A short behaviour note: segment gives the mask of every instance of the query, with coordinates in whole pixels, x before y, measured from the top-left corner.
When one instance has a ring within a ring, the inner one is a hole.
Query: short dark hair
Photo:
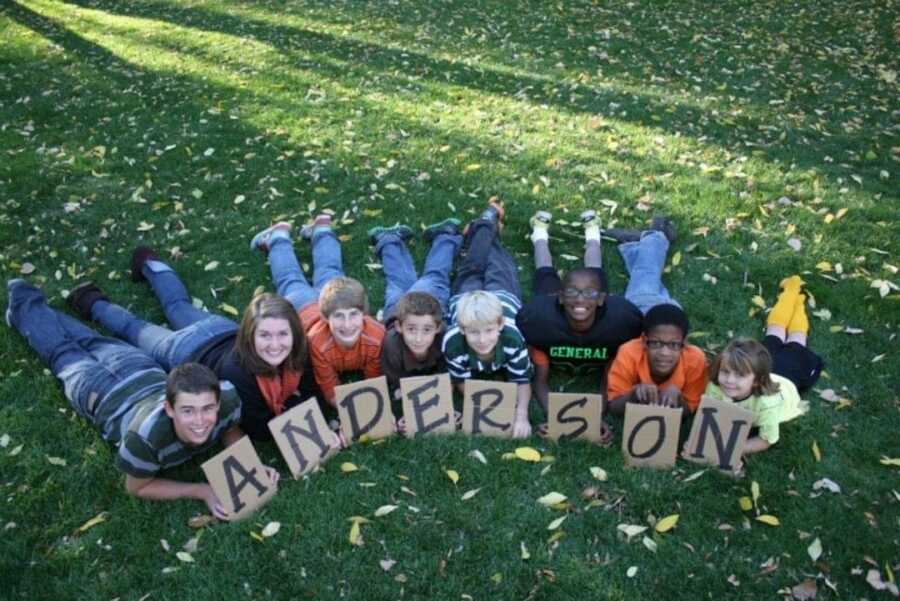
[[[283,368],[302,373],[307,354],[307,339],[304,329],[292,304],[282,297],[269,293],[263,293],[254,297],[244,311],[235,343],[235,348],[242,367],[255,375],[274,376]],[[277,367],[271,366],[258,355],[255,348],[254,337],[260,321],[267,318],[282,319],[287,321],[293,337],[293,344],[290,352],[282,365]]]
[[[182,393],[198,394],[205,392],[213,392],[218,403],[221,392],[219,380],[213,371],[207,367],[198,363],[184,363],[174,368],[167,377],[166,390],[166,403],[174,409],[177,394]]]
[[[600,292],[608,292],[608,280],[605,271],[601,268],[581,267],[572,270],[568,272],[563,280],[563,286],[564,288],[571,284],[572,280],[576,277],[585,277],[590,278],[596,282]]]
[[[413,291],[403,295],[396,304],[394,310],[393,317],[398,323],[402,323],[408,316],[431,316],[438,324],[442,323],[443,313],[441,306],[437,299],[432,295],[428,293],[419,291]]]
[[[658,326],[669,325],[680,328],[685,339],[689,332],[689,321],[687,316],[683,310],[676,305],[669,303],[665,303],[652,307],[645,315],[643,321],[643,333],[647,334],[654,328]]]

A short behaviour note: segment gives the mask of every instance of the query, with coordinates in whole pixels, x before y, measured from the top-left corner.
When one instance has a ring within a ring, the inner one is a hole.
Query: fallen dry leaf
[[[670,530],[676,526],[679,520],[679,514],[672,514],[658,521],[655,527],[656,532],[660,533],[664,533]]]
[[[791,588],[791,594],[796,601],[810,601],[816,599],[817,589],[815,580],[811,579],[805,579],[805,580]]]

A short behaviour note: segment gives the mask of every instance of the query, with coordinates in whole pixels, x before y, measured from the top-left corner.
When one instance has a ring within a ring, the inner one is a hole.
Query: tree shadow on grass
[[[454,102],[453,86],[548,106],[573,114],[603,115],[654,130],[701,139],[733,151],[757,154],[785,166],[795,165],[802,169],[814,169],[836,179],[849,176],[845,169],[822,161],[820,157],[828,155],[843,157],[849,149],[862,153],[872,145],[872,132],[857,126],[854,133],[823,133],[811,122],[775,128],[770,121],[753,115],[753,111],[741,110],[740,114],[719,114],[667,96],[666,86],[659,87],[659,93],[628,91],[604,84],[589,85],[553,78],[503,71],[497,68],[437,58],[416,51],[394,48],[287,25],[276,25],[262,20],[241,17],[196,6],[179,6],[151,0],[139,3],[114,3],[104,0],[77,2],[73,4],[122,15],[147,17],[201,30],[221,32],[241,37],[249,37],[273,47],[335,81],[344,81],[389,93],[421,81],[433,83],[432,93],[442,89],[445,102]],[[861,187],[869,193],[890,193],[890,188],[878,178],[878,171],[889,166],[889,159],[883,154],[872,161],[855,165],[854,170],[864,175]],[[645,81],[653,74],[643,72]],[[337,62],[322,62],[322,57]]]

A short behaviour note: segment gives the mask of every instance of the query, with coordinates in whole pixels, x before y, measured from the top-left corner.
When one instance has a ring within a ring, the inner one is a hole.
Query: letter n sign
[[[277,489],[270,481],[253,446],[248,437],[245,436],[202,464],[202,468],[211,487],[233,520],[240,520],[248,516],[274,496]]]
[[[671,467],[675,465],[680,431],[682,411],[681,409],[634,403],[627,403],[625,411],[622,445],[622,450],[626,465],[633,467]]]
[[[299,405],[269,421],[268,426],[279,449],[293,476],[297,478],[313,470],[336,452],[333,445],[335,435],[329,428],[315,398],[310,398]]]
[[[692,461],[714,465],[723,471],[734,471],[745,445],[753,420],[753,413],[730,402],[721,401],[704,395],[696,413],[690,435],[685,447],[685,458]]]

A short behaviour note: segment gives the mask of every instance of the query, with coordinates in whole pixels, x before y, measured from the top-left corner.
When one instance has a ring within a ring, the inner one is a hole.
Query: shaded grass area
[[[79,278],[95,278],[115,300],[159,322],[163,315],[145,287],[127,282],[129,250],[140,241],[169,253],[194,295],[213,311],[242,306],[258,286],[270,287],[266,262],[245,247],[254,231],[284,217],[300,224],[325,207],[337,214],[348,273],[364,281],[377,308],[384,286],[364,234],[368,226],[399,221],[418,226],[455,214],[467,219],[495,193],[510,207],[504,240],[521,260],[524,288],[531,275],[527,219],[539,207],[570,223],[584,207],[602,209],[605,223],[637,228],[657,212],[673,215],[681,229],[665,282],[690,313],[697,343],[714,352],[733,335],[758,335],[763,317],[751,299],[758,294],[771,306],[781,277],[801,271],[815,300],[812,343],[829,364],[821,384],[853,402],[842,411],[810,394],[814,412],[786,428],[779,445],[748,464],[748,478],[736,482],[710,472],[684,483],[698,468],[683,462],[673,472],[625,471],[618,450],[530,441],[556,460],[536,465],[500,459],[515,444],[465,437],[354,447],[311,478],[289,483],[269,506],[245,523],[203,530],[191,565],[173,555],[193,535],[185,522],[201,508],[191,503],[149,504],[125,497],[111,463],[112,451],[69,411],[56,383],[15,332],[0,328],[0,433],[10,437],[0,456],[5,503],[0,514],[0,570],[9,598],[207,598],[216,597],[515,598],[770,598],[808,576],[818,577],[821,597],[879,596],[862,580],[871,563],[897,570],[898,471],[877,461],[900,455],[896,354],[897,290],[881,297],[875,281],[897,282],[897,4],[889,2],[626,3],[460,2],[65,2],[34,0],[0,7],[0,241],[0,270],[7,280],[31,266],[56,307]],[[674,512],[682,516],[675,531],[655,536],[657,553],[617,535],[617,524],[644,524]],[[560,267],[574,266],[582,246],[576,228],[556,224],[550,241]],[[738,509],[737,498],[748,495],[752,480],[761,486],[760,512],[779,516],[780,528],[766,527]],[[553,489],[573,502],[558,539],[546,527],[558,514],[534,502]],[[597,377],[559,373],[553,383],[569,390],[595,390]],[[626,279],[614,247],[604,246],[613,292],[623,291]],[[367,516],[361,548],[346,542],[353,515]],[[250,536],[272,519],[283,523],[279,535],[260,543]],[[818,494],[811,485],[824,476],[841,484],[842,494]],[[826,553],[813,563],[805,549],[818,536]],[[591,508],[579,493],[594,485],[603,504]],[[81,534],[77,527],[102,511],[107,521]],[[198,461],[175,471],[182,478],[200,478]],[[390,502],[401,509],[375,520],[373,510]],[[588,466],[607,469],[608,482],[593,482]],[[274,446],[259,445],[265,461],[279,462]],[[486,453],[486,467],[466,455],[474,447]],[[336,466],[353,461],[361,471],[343,475]],[[443,470],[459,470],[460,484],[453,486]],[[309,249],[297,244],[302,262],[310,262]]]

